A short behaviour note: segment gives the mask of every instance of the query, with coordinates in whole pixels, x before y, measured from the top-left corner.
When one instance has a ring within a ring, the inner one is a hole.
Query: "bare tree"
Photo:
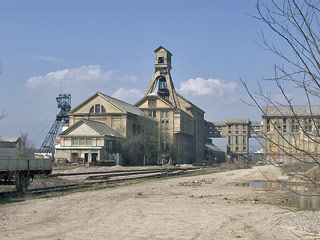
[[[0,120],[4,118],[6,115],[4,111],[2,111],[2,113],[0,115]]]
[[[20,137],[23,140],[24,144],[24,150],[21,152],[20,156],[22,157],[26,157],[30,158],[34,157],[34,153],[38,150],[35,147],[35,143],[29,138],[29,134],[26,132],[21,132]]]
[[[252,101],[251,104],[257,107],[261,110],[264,120],[264,129],[262,132],[264,155],[269,156],[267,160],[278,166],[283,166],[281,162],[298,164],[307,168],[313,167],[320,168],[320,109],[319,105],[320,89],[320,22],[319,16],[320,2],[316,0],[285,0],[279,1],[275,0],[261,1],[258,0],[255,5],[258,14],[254,18],[264,23],[279,39],[282,45],[278,45],[268,40],[264,32],[261,33],[261,45],[264,49],[273,53],[281,60],[280,64],[274,64],[274,76],[271,78],[264,78],[262,84],[259,84],[259,90],[254,92],[249,88],[245,81],[241,81]],[[311,182],[316,183],[320,181],[316,176],[311,176],[304,173],[298,173]],[[273,89],[270,93],[264,90],[266,86],[264,84],[275,84]],[[301,107],[295,106],[296,97],[300,101],[305,101],[305,107]],[[274,93],[281,95],[284,102],[278,101]]]

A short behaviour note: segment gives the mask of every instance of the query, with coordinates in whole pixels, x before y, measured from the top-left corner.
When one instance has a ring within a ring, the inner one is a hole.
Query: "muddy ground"
[[[284,178],[278,169],[272,166],[262,166],[207,175],[143,181],[137,184],[84,192],[80,192],[54,198],[29,200],[18,203],[5,204],[0,206],[0,239],[42,239],[62,240],[133,239],[226,239],[320,239],[320,235],[315,231],[310,231],[300,226],[315,223],[320,217],[319,212],[296,212],[287,206],[285,197],[273,192],[242,186],[238,183],[260,180],[265,180],[265,174],[269,179]]]

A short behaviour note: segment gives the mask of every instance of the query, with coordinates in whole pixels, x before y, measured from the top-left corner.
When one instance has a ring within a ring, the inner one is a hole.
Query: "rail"
[[[183,175],[195,172],[202,171],[202,168],[178,168],[176,169],[168,169],[146,170],[121,170],[105,172],[95,172],[58,174],[54,174],[46,176],[46,178],[59,177],[68,177],[75,176],[88,175],[83,182],[70,184],[66,185],[60,185],[48,187],[36,188],[28,190],[28,194],[32,194],[39,195],[52,192],[61,192],[78,189],[85,189],[97,184],[114,184],[129,181],[141,179],[145,179],[160,178],[171,176]],[[13,197],[17,196],[15,191],[7,191],[5,192],[0,192],[0,198]]]

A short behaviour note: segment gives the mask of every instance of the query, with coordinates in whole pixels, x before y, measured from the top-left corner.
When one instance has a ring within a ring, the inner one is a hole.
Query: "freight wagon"
[[[12,184],[16,184],[17,192],[21,193],[25,193],[30,183],[30,179],[33,179],[35,175],[39,174],[43,174],[47,175],[52,172],[52,159],[38,158],[40,159],[29,159],[7,158],[0,158],[0,185],[3,184],[7,185]]]

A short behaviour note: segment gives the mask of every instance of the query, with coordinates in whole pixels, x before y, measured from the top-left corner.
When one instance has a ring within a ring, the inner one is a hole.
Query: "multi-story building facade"
[[[237,155],[244,154],[248,154],[249,150],[248,140],[249,136],[249,119],[247,118],[227,118],[226,123],[226,127],[227,149],[227,153],[228,153],[235,156]]]
[[[249,150],[249,138],[251,131],[251,123],[248,117],[236,117],[238,118],[232,117],[234,118],[227,118],[225,122],[206,122],[206,137],[208,138],[212,137],[213,138],[226,138],[227,141],[226,146],[227,153],[230,157],[230,161],[237,161],[240,157],[244,157],[248,156]]]
[[[237,160],[241,156],[247,156],[249,153],[249,138],[260,138],[262,145],[262,153],[266,162],[281,163],[289,164],[297,162],[320,162],[320,106],[266,106],[262,108],[262,121],[250,121],[247,117],[239,118],[227,118],[225,122],[206,122],[206,138],[226,138],[227,153],[230,157],[230,160]]]
[[[263,129],[262,133],[263,141],[263,148],[264,156],[267,161],[273,161],[273,162],[290,164],[298,161],[307,162],[312,162],[319,161],[320,157],[320,137],[319,133],[320,129],[320,106],[266,106],[262,108],[263,112],[262,119],[263,117]]]

